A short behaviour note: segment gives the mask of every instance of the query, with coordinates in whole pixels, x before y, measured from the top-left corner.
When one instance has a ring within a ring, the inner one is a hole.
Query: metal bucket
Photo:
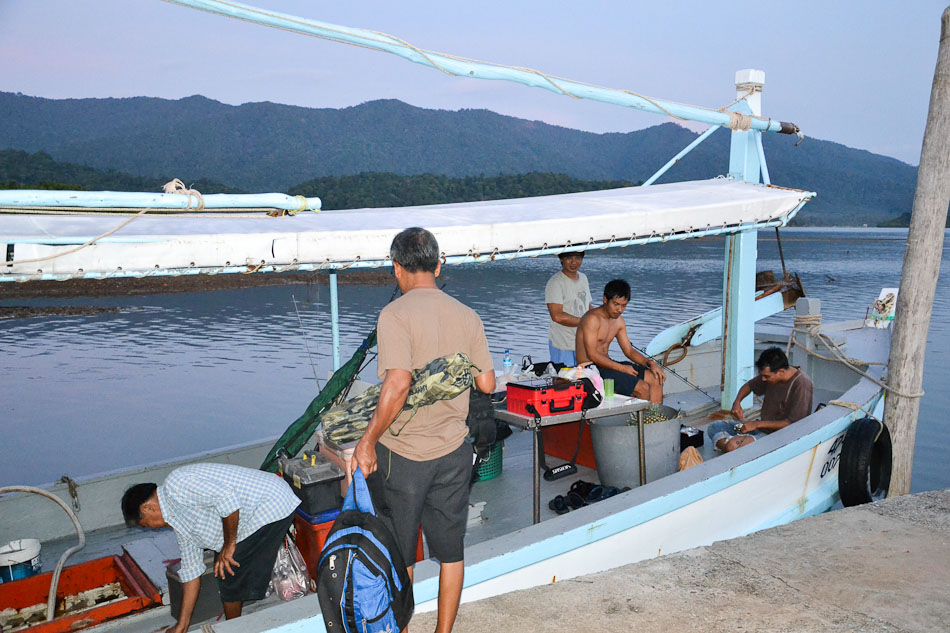
[[[598,474],[602,485],[619,488],[628,487],[633,488],[640,485],[639,443],[636,416],[632,420],[626,414],[590,420],[591,436]],[[678,468],[680,433],[680,421],[674,408],[660,405],[660,412],[670,420],[644,424],[644,442],[646,481],[648,483],[676,472]]]
[[[8,543],[0,548],[0,583],[5,583],[35,575],[41,571],[41,562],[40,555],[41,545],[38,539],[19,539]]]

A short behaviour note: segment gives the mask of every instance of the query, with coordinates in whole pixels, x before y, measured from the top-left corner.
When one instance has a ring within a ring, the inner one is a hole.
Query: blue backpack
[[[407,569],[394,538],[375,512],[362,471],[357,468],[342,507],[328,535],[319,560],[317,576],[317,592],[327,631],[353,633],[397,633],[407,626],[414,612],[414,597]]]

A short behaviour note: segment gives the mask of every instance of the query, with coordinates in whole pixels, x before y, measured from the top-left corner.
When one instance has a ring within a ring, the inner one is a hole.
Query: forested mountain
[[[198,96],[173,101],[153,98],[52,100],[0,92],[0,147],[36,152],[41,150],[56,160],[163,181],[177,176],[188,184],[204,179],[245,191],[286,190],[329,185],[328,176],[353,176],[367,172],[385,172],[402,176],[425,174],[453,178],[539,173],[560,174],[585,181],[643,181],[695,137],[694,133],[670,123],[626,134],[595,134],[500,115],[484,110],[441,111],[421,109],[394,100],[376,101],[344,109],[311,109],[263,102],[231,106]],[[796,148],[792,138],[771,134],[764,139],[772,181],[777,184],[817,191],[819,195],[798,218],[806,224],[875,224],[907,212],[911,206],[917,169],[897,160],[810,138]],[[721,130],[679,163],[660,182],[714,177],[727,171],[729,133]],[[341,189],[339,200],[350,200]],[[312,191],[327,200],[327,192]]]
[[[453,178],[428,174],[407,176],[389,173],[362,173],[354,176],[322,177],[292,188],[290,194],[321,197],[324,209],[344,209],[370,207],[393,207],[529,197],[625,187],[640,184],[627,181],[583,181],[559,174],[533,172],[526,174]]]
[[[169,181],[170,177],[150,177],[136,176],[112,170],[102,171],[82,165],[57,161],[43,151],[32,154],[21,150],[0,150],[0,189],[51,189],[137,191],[157,192],[162,190],[162,186]],[[205,179],[201,179],[186,184],[204,193],[240,193],[240,190],[222,185]]]
[[[339,209],[373,207],[390,207],[537,196],[633,186],[640,183],[626,181],[583,181],[560,174],[541,173],[455,178],[426,174],[406,176],[389,173],[362,173],[352,176],[331,176],[315,179],[290,188],[288,194],[322,198],[322,209]],[[0,189],[60,189],[138,191],[160,191],[168,178],[146,178],[113,171],[101,172],[89,167],[55,161],[43,152],[29,153],[19,150],[0,150]],[[203,193],[238,193],[242,192],[212,182],[200,181],[185,183]]]

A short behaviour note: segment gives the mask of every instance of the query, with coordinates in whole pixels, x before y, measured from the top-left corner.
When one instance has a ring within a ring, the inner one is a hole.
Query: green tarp
[[[336,403],[341,394],[345,392],[359,371],[369,350],[377,345],[377,333],[375,327],[362,343],[350,359],[337,370],[299,418],[291,424],[274,445],[261,465],[259,469],[276,473],[278,464],[277,453],[283,448],[291,456],[295,456],[309,440],[321,422],[322,415]]]

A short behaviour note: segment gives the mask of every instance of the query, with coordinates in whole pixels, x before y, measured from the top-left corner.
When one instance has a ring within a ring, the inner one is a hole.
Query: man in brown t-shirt
[[[473,463],[473,448],[467,441],[468,394],[422,407],[409,419],[409,412],[402,411],[411,383],[411,373],[439,357],[460,352],[467,354],[476,367],[475,386],[487,394],[495,389],[494,370],[481,320],[473,310],[439,290],[434,279],[440,274],[439,248],[434,236],[424,228],[407,228],[394,238],[390,250],[394,271],[402,296],[381,311],[378,322],[378,374],[383,381],[377,407],[354,453],[353,467],[361,468],[368,482],[375,506],[390,522],[411,578],[418,530],[421,523],[432,556],[441,562],[436,632],[449,633],[455,621],[464,577],[464,535],[467,518],[469,485]]]
[[[756,363],[758,375],[744,384],[739,390],[730,412],[740,424],[717,422],[710,425],[708,433],[718,449],[728,452],[753,441],[755,437],[781,429],[809,415],[812,407],[813,385],[809,377],[797,367],[790,367],[786,354],[780,348],[774,347],[763,351]],[[764,397],[759,420],[745,421],[741,401],[751,393]]]

